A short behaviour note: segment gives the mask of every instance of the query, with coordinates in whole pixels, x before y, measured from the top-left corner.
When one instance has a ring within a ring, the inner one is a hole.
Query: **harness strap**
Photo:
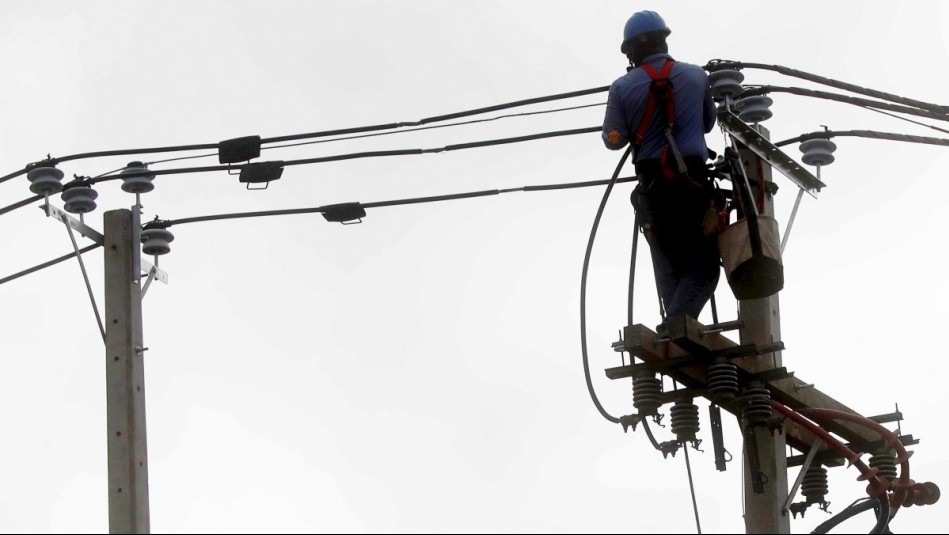
[[[652,79],[649,96],[644,113],[634,135],[634,146],[639,147],[642,143],[650,127],[657,108],[663,109],[667,125],[671,132],[675,118],[675,102],[672,84],[669,77],[675,63],[674,59],[669,59],[658,73],[652,66],[645,64],[640,66]]]

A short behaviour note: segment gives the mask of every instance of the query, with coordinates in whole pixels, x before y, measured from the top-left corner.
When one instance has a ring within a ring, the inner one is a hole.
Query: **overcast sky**
[[[172,227],[176,238],[162,262],[171,284],[152,284],[144,301],[151,525],[154,532],[696,532],[683,457],[663,460],[641,432],[627,434],[598,415],[584,386],[579,343],[579,286],[583,252],[603,188],[586,188],[370,210],[362,225],[341,226],[314,215],[214,222]],[[810,1],[744,3],[595,1],[345,1],[241,2],[3,2],[0,38],[0,175],[46,157],[98,150],[203,143],[256,134],[264,137],[417,119],[519,99],[607,85],[626,71],[619,47],[626,18],[640,9],[658,9],[672,29],[670,51],[677,60],[703,65],[714,57],[781,65],[939,104],[948,104],[949,8],[944,2]],[[922,440],[912,460],[913,478],[947,485],[945,352],[941,338],[949,327],[945,208],[949,154],[944,147],[839,137],[836,163],[821,170],[826,187],[817,200],[805,196],[786,250],[781,312],[785,366],[864,415],[903,411],[902,431]],[[0,532],[102,532],[108,530],[104,351],[77,262],[71,261],[0,286]],[[147,219],[376,201],[508,187],[609,178],[620,154],[604,150],[598,135],[589,134],[482,149],[291,167],[265,191],[250,191],[224,172],[161,177],[142,201]],[[630,384],[606,380],[601,370],[620,364],[610,345],[626,322],[625,299],[633,216],[628,184],[618,186],[603,218],[591,266],[588,299],[589,346],[596,390],[612,415],[632,413]],[[292,159],[361,151],[429,147],[601,124],[603,107],[420,132],[267,151],[261,159]],[[725,422],[726,446],[737,457],[724,473],[715,472],[705,401],[699,401],[705,452],[691,455],[703,531],[742,532],[740,434],[733,418]],[[867,129],[944,137],[948,135],[851,105],[775,93],[771,137],[777,141],[821,129]],[[68,235],[34,205],[0,216],[0,278],[72,250]],[[894,532],[944,532],[944,515],[938,506],[902,510],[891,525]],[[855,469],[831,470],[831,510],[836,513],[864,494]],[[635,318],[648,326],[660,321],[650,269],[639,269]],[[98,185],[99,209],[85,220],[101,231],[103,211],[129,207],[135,200],[114,181]],[[111,172],[135,157],[73,161],[60,166],[67,177]],[[746,70],[746,83],[828,89],[766,71]],[[778,174],[777,217],[784,229],[796,190]],[[31,196],[25,176],[0,185],[0,206]],[[101,250],[84,256],[101,308],[103,285]],[[717,294],[721,319],[735,319],[735,301],[723,279]],[[813,508],[792,530],[807,533],[829,516]],[[528,108],[532,111],[606,101],[602,94]],[[216,164],[215,157],[152,166],[156,168]],[[873,520],[864,514],[845,529],[868,532]],[[719,150],[726,140],[717,128],[707,139]]]

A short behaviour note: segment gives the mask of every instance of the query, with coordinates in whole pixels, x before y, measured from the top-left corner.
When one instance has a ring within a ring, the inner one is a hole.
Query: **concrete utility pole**
[[[140,228],[136,215],[131,210],[123,209],[104,213],[106,353],[109,510],[109,533],[150,533],[144,380],[142,319],[139,252]]]
[[[744,472],[744,504],[746,533],[768,533],[783,534],[790,533],[790,518],[782,509],[788,493],[786,446],[785,435],[757,425],[750,430],[755,436],[759,473],[754,473],[748,463],[747,452],[743,459],[746,464]],[[739,331],[740,343],[766,345],[781,340],[779,301],[779,293],[769,297],[739,301],[739,315],[742,325]],[[744,166],[759,213],[764,216],[774,217],[774,203],[769,188],[772,183],[772,170],[770,166],[748,149],[739,145],[739,155]],[[769,358],[771,368],[783,367],[781,351],[776,351],[761,357]],[[753,478],[761,478],[763,492],[754,492],[755,482]],[[769,138],[769,131],[759,125],[754,128],[765,138]],[[749,443],[742,448],[747,451]]]

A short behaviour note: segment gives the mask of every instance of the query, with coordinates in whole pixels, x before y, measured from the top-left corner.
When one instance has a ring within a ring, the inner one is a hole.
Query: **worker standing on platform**
[[[714,292],[721,273],[716,239],[717,221],[713,190],[705,162],[710,156],[704,137],[715,125],[715,107],[709,91],[708,77],[701,67],[675,61],[668,53],[666,38],[671,32],[662,18],[653,11],[639,11],[626,22],[621,50],[630,60],[628,73],[611,84],[603,129],[603,139],[608,149],[619,150],[631,142],[635,167],[639,182],[632,198],[638,221],[650,246],[658,290],[666,317],[685,314],[696,319]]]

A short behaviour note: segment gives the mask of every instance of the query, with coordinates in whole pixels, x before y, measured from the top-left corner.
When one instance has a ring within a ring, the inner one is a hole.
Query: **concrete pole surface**
[[[764,477],[764,493],[754,493],[752,477],[756,476],[747,465],[747,456],[743,457],[746,464],[744,472],[745,519],[746,533],[764,533],[785,534],[790,533],[790,518],[782,510],[789,491],[787,477],[786,443],[784,434],[776,432],[772,434],[768,429],[758,427],[754,430],[761,472]],[[741,344],[757,343],[766,344],[781,340],[779,298],[777,294],[766,298],[739,301],[739,316],[743,324],[739,332]],[[772,182],[772,168],[752,152],[739,145],[739,153],[751,184],[752,192],[761,215],[774,217],[774,202],[766,186]],[[781,351],[769,355],[773,367],[783,367]],[[759,125],[754,128],[765,137],[769,139],[769,131]]]
[[[104,216],[106,352],[108,463],[109,533],[150,533],[143,353],[143,336],[139,261],[139,226],[132,211],[124,209],[106,212]]]

